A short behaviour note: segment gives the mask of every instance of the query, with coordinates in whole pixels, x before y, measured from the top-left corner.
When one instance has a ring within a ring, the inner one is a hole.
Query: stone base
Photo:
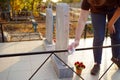
[[[57,75],[60,79],[65,78],[72,78],[73,76],[73,71],[71,70],[66,66],[57,58],[53,55],[51,59],[51,61],[55,70]],[[74,68],[72,67],[71,67],[72,69]]]
[[[46,38],[44,41],[44,47],[46,51],[55,50],[55,44],[53,43],[49,43]]]
[[[11,38],[9,34],[7,32],[3,32],[4,35],[2,36],[1,32],[0,35],[0,42],[4,42],[3,41],[2,39],[3,37],[5,42],[10,41],[10,37]]]
[[[34,40],[42,40],[43,38],[41,34],[42,33],[36,32],[32,32],[34,33],[30,32],[25,32],[23,33],[19,32],[21,33],[16,33],[4,32],[4,36],[8,37],[7,38],[7,41],[21,41]]]

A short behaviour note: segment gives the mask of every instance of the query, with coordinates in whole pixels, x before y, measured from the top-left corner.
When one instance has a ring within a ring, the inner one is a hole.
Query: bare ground
[[[9,33],[19,33],[32,32],[34,33],[34,30],[32,26],[32,23],[23,23],[21,22],[20,24],[16,24],[16,22],[13,23],[15,24],[5,24],[3,25],[4,27],[3,26],[4,30],[5,31]],[[38,23],[37,32],[41,33],[44,38],[45,36],[46,31],[45,18],[44,20],[39,18],[40,17],[36,17],[35,19]],[[70,23],[69,36],[70,38],[74,38],[75,36],[75,31],[77,24],[77,22],[72,22]],[[92,32],[89,30],[87,32],[87,37],[88,37],[92,36]],[[55,23],[54,25],[54,32],[53,33],[55,39],[56,30],[55,29]],[[84,35],[84,31],[82,36],[83,38]],[[89,27],[88,25],[88,29],[90,29],[92,28],[89,28],[90,26]],[[8,23],[10,22],[5,22]]]

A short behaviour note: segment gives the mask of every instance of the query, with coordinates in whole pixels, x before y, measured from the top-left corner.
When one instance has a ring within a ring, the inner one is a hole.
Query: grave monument
[[[58,3],[56,7],[56,40],[55,49],[58,50],[66,50],[68,46],[69,36],[69,6],[65,3]],[[73,77],[73,72],[65,65],[57,58],[54,56],[52,56],[52,62],[55,70],[59,78],[68,78]],[[56,53],[57,56],[62,59],[65,63],[69,64],[68,61],[68,54],[67,52],[63,52],[61,53]]]
[[[46,39],[44,41],[44,45],[46,50],[54,50],[55,48],[55,46],[53,42],[53,29],[54,25],[53,20],[52,8],[49,8],[49,6],[46,10]]]

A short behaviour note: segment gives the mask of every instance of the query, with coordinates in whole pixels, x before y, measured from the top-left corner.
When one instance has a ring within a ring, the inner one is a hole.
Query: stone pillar
[[[69,37],[69,6],[67,4],[63,3],[59,4],[58,4],[56,8],[57,12],[56,13],[56,50],[62,50],[67,49],[68,45]],[[64,52],[65,53],[57,54],[61,59],[67,63],[68,61],[68,54]]]
[[[54,50],[55,48],[55,46],[53,44],[53,26],[54,28],[53,18],[52,9],[51,8],[47,8],[46,11],[46,38],[44,42],[44,43],[46,50]]]
[[[47,8],[46,11],[46,38],[48,42],[48,43],[52,44],[53,34],[53,18],[52,9],[51,8]]]
[[[65,3],[58,3],[56,7],[56,42],[55,49],[58,50],[63,50],[67,49],[68,45],[69,37],[69,6]],[[53,64],[56,72],[59,78],[69,78],[73,76],[73,72],[67,67],[58,59],[54,56],[52,59]],[[62,52],[64,53],[56,53],[56,55],[60,58],[66,63],[68,64],[68,53],[66,52]]]

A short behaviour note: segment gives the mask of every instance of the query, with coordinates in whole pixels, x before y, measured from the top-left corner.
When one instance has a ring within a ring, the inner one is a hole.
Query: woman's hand
[[[120,7],[118,7],[114,13],[114,14],[110,20],[109,21],[107,26],[110,33],[111,34],[115,33],[116,31],[115,30],[115,26],[114,25],[116,21],[120,18]]]
[[[109,22],[107,26],[108,28],[108,30],[110,33],[111,34],[115,33],[115,28],[114,24],[113,24]]]
[[[75,48],[79,45],[79,41],[75,41],[71,43],[68,47],[68,53],[71,54],[75,52]]]
[[[79,45],[79,41],[75,41],[73,42],[68,46],[68,50],[72,50],[72,49],[77,47]]]

